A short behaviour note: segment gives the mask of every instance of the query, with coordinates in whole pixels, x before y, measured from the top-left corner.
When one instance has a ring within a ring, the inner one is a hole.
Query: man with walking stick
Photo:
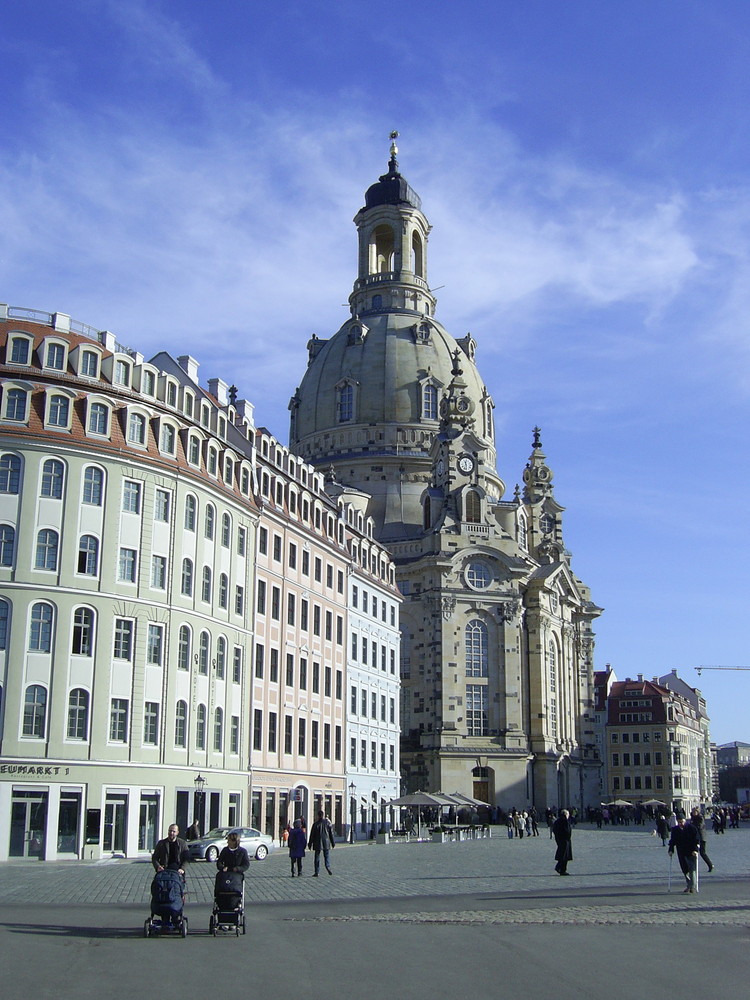
[[[697,890],[697,862],[700,844],[700,837],[697,829],[693,826],[686,823],[684,816],[678,819],[677,824],[671,831],[669,846],[670,859],[676,850],[679,863],[686,880],[686,888],[682,891],[686,894],[694,894]]]

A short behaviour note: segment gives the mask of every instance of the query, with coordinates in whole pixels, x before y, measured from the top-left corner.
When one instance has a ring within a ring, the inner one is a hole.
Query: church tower
[[[354,218],[358,234],[358,273],[349,299],[350,317],[333,337],[308,341],[308,368],[291,401],[291,447],[308,461],[333,472],[338,483],[367,493],[375,534],[392,552],[402,595],[402,768],[409,790],[459,791],[505,808],[598,805],[598,762],[593,739],[593,620],[601,611],[572,572],[563,540],[562,507],[555,498],[537,427],[521,493],[504,500],[505,486],[497,472],[492,400],[476,366],[477,343],[470,334],[455,340],[435,318],[436,300],[428,282],[428,240],[431,229],[418,196],[399,171],[394,132],[387,172],[366,191],[364,206]]]

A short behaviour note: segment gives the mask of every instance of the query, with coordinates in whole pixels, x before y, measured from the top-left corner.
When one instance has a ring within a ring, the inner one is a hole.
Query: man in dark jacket
[[[686,880],[686,887],[683,893],[692,893],[696,892],[695,883],[697,861],[700,845],[700,836],[696,827],[686,823],[684,815],[678,819],[677,824],[671,831],[669,846],[670,857],[676,850],[680,865]]]
[[[179,827],[175,824],[171,824],[168,830],[168,836],[157,843],[151,859],[156,872],[167,869],[177,871],[184,877],[184,868],[190,857],[186,842],[178,837]]]
[[[319,811],[317,820],[312,826],[308,844],[308,848],[314,851],[314,877],[319,877],[320,857],[321,850],[323,853],[325,866],[328,873],[332,874],[329,852],[334,848],[334,839],[333,830],[323,811]]]
[[[572,858],[572,826],[570,822],[568,810],[562,809],[552,825],[551,831],[556,843],[557,849],[555,855],[556,864],[555,869],[560,876],[568,875],[567,864]]]

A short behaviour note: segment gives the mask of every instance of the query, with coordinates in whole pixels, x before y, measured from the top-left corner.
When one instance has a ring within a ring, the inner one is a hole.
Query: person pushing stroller
[[[240,835],[235,831],[230,831],[227,835],[227,845],[222,849],[216,863],[217,868],[219,872],[228,872],[243,873],[250,867],[250,861],[248,853],[246,849],[240,845]]]

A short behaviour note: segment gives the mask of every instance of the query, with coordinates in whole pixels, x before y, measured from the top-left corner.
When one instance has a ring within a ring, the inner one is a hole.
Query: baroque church
[[[363,495],[376,537],[391,551],[401,594],[402,764],[403,790],[458,791],[501,808],[598,805],[600,765],[594,739],[593,620],[602,612],[571,568],[563,537],[563,508],[556,498],[538,427],[534,428],[531,454],[523,474],[523,487],[508,500],[498,470],[492,399],[477,367],[478,344],[470,334],[456,340],[435,317],[436,300],[428,280],[428,241],[431,228],[418,195],[399,171],[394,132],[387,171],[366,192],[364,205],[354,218],[358,236],[358,270],[349,302],[351,316],[330,339],[311,338],[307,370],[291,401],[290,446],[306,460],[326,472],[332,489]]]

